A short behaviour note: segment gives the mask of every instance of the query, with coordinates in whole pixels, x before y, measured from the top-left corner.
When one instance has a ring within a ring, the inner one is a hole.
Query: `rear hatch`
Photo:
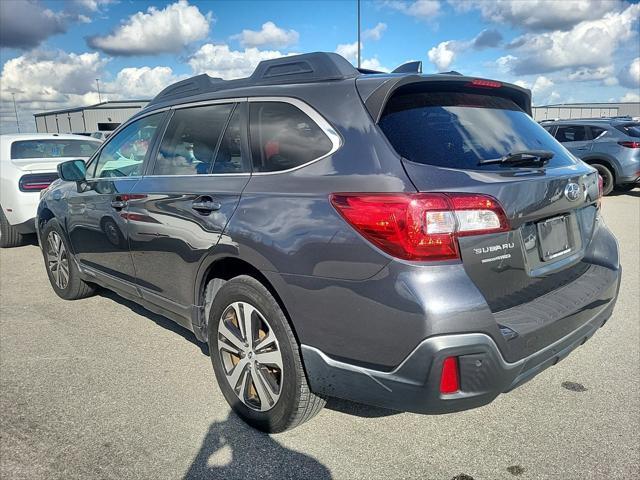
[[[509,361],[514,361],[538,350],[576,329],[585,321],[592,303],[602,292],[592,290],[600,277],[606,283],[599,266],[585,262],[585,254],[595,230],[599,189],[597,172],[574,157],[528,115],[521,99],[521,89],[490,81],[458,82],[418,82],[402,86],[389,95],[377,123],[395,150],[401,155],[406,172],[419,192],[447,192],[484,194],[496,198],[503,208],[509,223],[509,232],[458,237],[460,254],[465,270],[486,299],[507,344],[505,355]],[[508,155],[523,151],[545,152],[549,159],[530,156],[524,163]]]

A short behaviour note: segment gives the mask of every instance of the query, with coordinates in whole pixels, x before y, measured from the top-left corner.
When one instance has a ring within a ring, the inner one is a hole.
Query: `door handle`
[[[214,201],[211,197],[207,196],[202,196],[195,199],[192,203],[192,209],[193,209],[201,213],[207,214],[214,211],[220,210],[221,206],[219,202]]]

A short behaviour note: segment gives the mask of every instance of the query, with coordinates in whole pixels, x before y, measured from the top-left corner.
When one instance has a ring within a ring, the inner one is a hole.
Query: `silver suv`
[[[604,195],[608,195],[614,189],[628,191],[640,185],[640,123],[628,117],[613,118],[547,121],[541,122],[542,126],[572,153],[580,159],[596,168],[603,179],[604,189]]]

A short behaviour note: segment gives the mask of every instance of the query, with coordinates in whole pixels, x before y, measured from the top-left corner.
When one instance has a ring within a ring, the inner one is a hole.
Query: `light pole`
[[[360,0],[357,0],[357,65],[359,69],[361,66],[361,42],[360,37],[361,25]]]
[[[99,99],[99,103],[102,103],[101,98],[99,83],[99,78],[96,78],[97,91]]]
[[[20,127],[18,115],[16,102],[15,97],[15,93],[13,92],[11,92],[13,100],[15,116],[16,118],[17,132],[20,133]]]

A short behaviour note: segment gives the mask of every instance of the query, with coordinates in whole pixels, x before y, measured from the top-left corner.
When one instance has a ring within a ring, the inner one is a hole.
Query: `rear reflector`
[[[56,173],[44,173],[42,174],[27,174],[23,176],[19,179],[19,187],[20,191],[27,192],[37,192],[42,190],[46,188],[54,181],[59,177]]]
[[[457,392],[460,390],[459,380],[458,363],[457,357],[449,357],[444,360],[442,368],[440,383],[440,394],[449,394]]]
[[[499,203],[492,197],[478,194],[440,193],[389,194],[385,193],[337,193],[330,196],[332,204],[345,220],[369,241],[387,253],[395,257],[408,260],[429,261],[459,259],[457,237],[501,232],[510,230],[505,213]]]
[[[622,141],[618,142],[618,144],[624,147],[631,148],[640,148],[640,142],[636,141]]]
[[[500,82],[490,80],[478,79],[473,79],[472,81],[467,84],[467,86],[473,87],[486,88],[500,88],[503,84]]]

